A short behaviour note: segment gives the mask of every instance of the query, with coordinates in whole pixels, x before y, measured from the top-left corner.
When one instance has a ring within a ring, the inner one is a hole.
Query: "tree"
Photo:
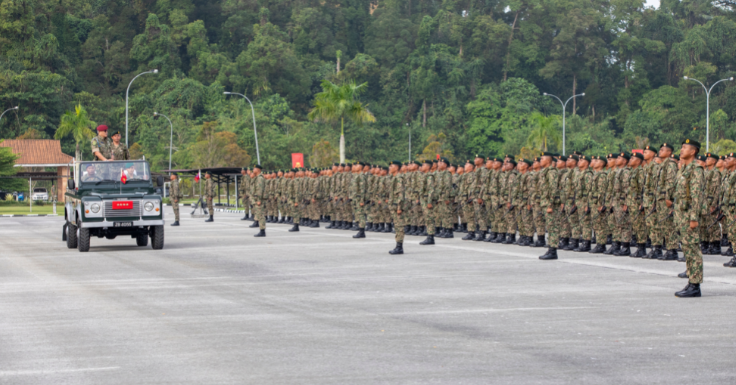
[[[559,128],[560,118],[558,115],[546,116],[538,112],[534,112],[531,117],[533,128],[527,142],[534,150],[547,151],[551,145],[559,147],[562,141]]]
[[[428,160],[437,159],[437,156],[448,158],[450,160],[454,159],[452,151],[449,147],[447,143],[447,136],[443,133],[436,134],[438,135],[433,134],[429,136],[427,140],[428,144],[423,150],[423,152],[418,156],[418,160],[423,161]]]
[[[193,168],[231,167],[244,167],[250,164],[251,158],[246,151],[239,147],[237,143],[236,134],[226,131],[217,132],[218,122],[205,122],[201,127],[200,134],[196,143],[192,144],[189,150],[193,158],[192,165]]]
[[[71,135],[76,143],[75,156],[77,160],[81,160],[80,142],[91,139],[95,136],[93,131],[90,129],[97,124],[95,122],[89,119],[87,112],[80,104],[75,107],[75,112],[67,111],[61,118],[61,123],[57,129],[54,137],[58,140]]]
[[[329,167],[333,163],[338,161],[339,159],[338,151],[331,145],[329,141],[321,140],[312,146],[312,151],[309,157],[309,162],[312,167],[322,168]]]
[[[341,124],[340,147],[340,162],[345,162],[345,156],[344,123],[345,118],[360,126],[365,123],[372,122],[376,120],[374,116],[357,98],[367,88],[367,82],[359,85],[352,81],[339,86],[327,80],[323,80],[321,84],[323,91],[316,95],[313,103],[314,107],[309,113],[308,118],[313,121],[320,121],[328,123],[333,123],[339,120]]]

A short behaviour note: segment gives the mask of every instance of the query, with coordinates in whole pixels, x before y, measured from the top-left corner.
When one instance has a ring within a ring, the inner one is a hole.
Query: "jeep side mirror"
[[[67,183],[67,186],[68,190],[74,190],[75,188],[75,183],[73,179],[69,179]]]
[[[163,176],[158,176],[157,179],[157,185],[158,187],[162,187],[164,184],[164,180]]]

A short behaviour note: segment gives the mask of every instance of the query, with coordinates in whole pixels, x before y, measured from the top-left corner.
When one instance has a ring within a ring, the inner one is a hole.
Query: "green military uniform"
[[[110,142],[110,151],[112,156],[110,159],[117,161],[120,160],[129,160],[130,156],[127,146],[125,144],[121,143],[117,145],[113,142]]]
[[[211,219],[214,214],[214,199],[216,195],[215,188],[215,184],[211,177],[210,179],[206,179],[205,189],[205,193],[208,211]]]
[[[177,178],[172,180],[170,184],[170,189],[169,196],[175,217],[175,222],[179,222],[180,218],[179,201],[183,196],[180,190],[179,185],[179,179]]]
[[[588,204],[590,208],[592,217],[591,224],[596,235],[597,244],[595,249],[590,253],[603,253],[605,250],[606,239],[608,232],[608,213],[609,209],[606,205],[607,198],[607,194],[609,190],[609,172],[605,168],[592,174],[592,185],[590,189]],[[598,157],[597,160],[605,161],[606,158]]]
[[[542,259],[557,259],[556,249],[560,239],[561,205],[561,200],[559,188],[560,173],[553,163],[547,167],[543,168],[540,173],[541,182],[540,199],[541,206],[545,213],[545,226],[549,237],[548,241],[549,249],[547,253],[539,258]],[[551,209],[551,212],[546,211]]]
[[[591,190],[593,186],[594,174],[589,167],[584,170],[579,172],[576,178],[574,190],[575,204],[577,208],[576,212],[570,216],[576,221],[579,228],[579,236],[582,243],[576,251],[590,251],[590,246],[592,235],[592,223],[591,219],[593,214],[593,209],[590,203]],[[580,156],[590,162],[592,158]]]
[[[420,184],[420,189],[419,194],[421,207],[423,212],[427,234],[433,237],[440,222],[438,216],[438,207],[436,185],[436,174],[430,171],[421,175]],[[433,206],[430,209],[429,205]]]
[[[254,204],[254,209],[255,219],[258,223],[260,230],[265,230],[266,226],[265,213],[265,208],[266,190],[265,192],[266,186],[265,179],[261,173],[255,179],[253,185],[252,200]]]
[[[93,154],[96,152],[100,152],[101,155],[107,159],[110,159],[112,156],[112,149],[111,147],[112,143],[111,139],[106,137],[104,139],[102,136],[98,135],[91,140],[91,149]]]
[[[694,159],[688,164],[682,166],[676,174],[673,206],[674,210],[674,222],[680,233],[680,239],[682,243],[682,249],[686,260],[688,283],[698,285],[698,297],[699,295],[699,285],[703,280],[703,260],[699,245],[699,228],[690,229],[690,221],[699,221],[703,205],[704,171],[702,167]],[[685,143],[700,146],[697,142],[686,139]]]
[[[404,211],[407,205],[406,200],[406,184],[407,180],[404,177],[405,174],[396,174],[398,175],[389,176],[388,193],[388,203],[390,206],[391,214],[395,231],[395,240],[397,243],[397,247],[390,253],[395,254],[403,254],[403,249],[405,218],[408,212]],[[393,164],[400,165],[400,162],[393,161]],[[398,213],[399,209],[403,212]]]

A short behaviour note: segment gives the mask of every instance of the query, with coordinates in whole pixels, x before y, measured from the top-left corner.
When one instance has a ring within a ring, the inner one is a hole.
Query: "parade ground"
[[[458,233],[454,239],[437,239],[436,246],[418,246],[423,237],[406,237],[403,256],[390,256],[387,252],[395,246],[393,234],[367,233],[367,239],[354,240],[350,231],[302,228],[300,233],[288,233],[289,225],[268,225],[266,238],[254,238],[255,231],[235,213],[215,213],[215,223],[189,218],[184,208],[181,228],[166,226],[164,250],[137,247],[129,236],[110,240],[93,238],[88,254],[67,248],[61,237],[63,217],[0,218],[0,384],[693,384],[736,384],[736,270],[722,267],[727,257],[705,256],[703,298],[679,299],[673,295],[687,284],[675,276],[684,270],[685,264],[559,251],[560,261],[538,261],[545,249],[462,241]]]

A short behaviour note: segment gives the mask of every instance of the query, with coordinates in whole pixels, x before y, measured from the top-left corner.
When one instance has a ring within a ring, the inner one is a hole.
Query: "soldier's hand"
[[[689,224],[689,228],[692,230],[698,227],[699,224],[698,221],[690,221]]]
[[[478,198],[477,201],[477,203],[482,205],[483,204],[483,200],[480,198]]]
[[[428,209],[432,209],[433,207],[434,206],[430,203],[428,203],[427,206]]]
[[[560,207],[562,211],[563,210],[565,209],[565,205],[563,204],[562,203]]]
[[[602,213],[604,208],[602,207],[604,206],[602,206],[598,207],[599,214],[600,213]]]
[[[628,207],[629,206],[625,205],[622,207],[624,212],[628,212]]]
[[[294,206],[297,207],[298,205],[298,203],[294,203]]]
[[[258,201],[255,203],[259,206],[262,204],[260,203],[262,202]]]
[[[446,205],[449,205],[450,203],[449,199],[448,201],[447,199],[445,202]]]
[[[359,206],[360,205],[362,208],[364,206],[364,202],[360,202]]]
[[[527,205],[527,210],[532,210],[532,206],[531,205]]]
[[[669,200],[665,200],[665,203],[667,207],[672,207],[673,203],[673,202]]]
[[[402,214],[402,210],[401,209],[397,209],[397,214],[400,214],[398,215]]]
[[[311,199],[311,203],[316,203],[316,200],[315,199]]]
[[[547,208],[546,211],[548,214],[553,212],[553,209],[551,208]]]

